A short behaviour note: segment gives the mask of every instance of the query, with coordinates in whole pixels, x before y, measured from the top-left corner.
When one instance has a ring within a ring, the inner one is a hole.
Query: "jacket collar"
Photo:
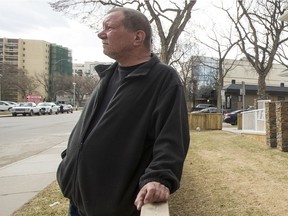
[[[151,59],[150,60],[143,64],[138,68],[127,76],[128,77],[132,77],[143,76],[148,75],[154,65],[160,62],[159,58],[154,54],[152,52],[151,57]],[[97,65],[96,64],[95,69],[98,74],[100,78],[102,78],[104,77],[112,71],[114,72],[115,69],[118,65],[118,63],[116,62],[110,65]]]

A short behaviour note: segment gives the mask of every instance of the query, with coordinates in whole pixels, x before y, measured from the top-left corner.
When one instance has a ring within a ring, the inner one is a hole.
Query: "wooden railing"
[[[141,215],[139,216],[169,216],[169,211],[168,202],[162,202],[164,203],[159,203],[147,204],[143,206],[141,210]]]

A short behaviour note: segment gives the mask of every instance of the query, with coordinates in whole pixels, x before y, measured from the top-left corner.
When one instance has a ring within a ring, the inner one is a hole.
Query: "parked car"
[[[18,103],[13,101],[5,101],[8,102],[10,104],[15,106],[19,104]]]
[[[195,106],[197,107],[192,107],[191,111],[194,112],[192,111],[197,111],[210,107],[216,107],[212,104],[199,104],[197,105]]]
[[[223,121],[227,123],[230,123],[232,125],[237,125],[237,118],[238,114],[244,111],[249,111],[254,110],[254,107],[252,106],[248,106],[248,108],[243,110],[244,109],[241,109],[228,113],[225,114],[224,117]]]
[[[61,105],[64,107],[60,108],[60,112],[62,113],[66,113],[64,112],[69,113],[73,113],[73,106],[69,104],[63,104]]]
[[[16,106],[12,107],[10,110],[13,116],[17,116],[19,114],[23,114],[21,115],[26,116],[27,114],[31,116],[35,114],[40,115],[41,115],[41,112],[39,107],[37,107],[36,103],[32,102],[23,102],[25,103],[20,103]]]
[[[216,107],[214,105],[210,104],[199,104],[195,107],[198,108],[202,109],[210,107]]]
[[[217,108],[215,107],[207,107],[209,108],[205,108],[197,111],[193,111],[192,113],[217,113]]]
[[[6,101],[0,101],[0,111],[10,111],[13,106],[16,106]]]
[[[224,116],[224,122],[229,123],[232,125],[237,125],[237,115],[242,112],[243,112],[243,109],[239,109],[241,110],[232,111],[234,112],[226,113]]]
[[[39,104],[38,102],[37,108],[38,106],[41,111],[41,114],[45,114],[43,115],[47,114],[52,115],[53,113],[58,114],[60,110],[60,107],[53,102],[40,102]]]

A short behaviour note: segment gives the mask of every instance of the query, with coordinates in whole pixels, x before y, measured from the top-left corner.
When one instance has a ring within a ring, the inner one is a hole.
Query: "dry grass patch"
[[[249,138],[240,135],[222,131],[206,131],[196,132],[192,131],[190,149],[186,161],[180,190],[173,194],[169,202],[170,212],[170,216],[236,216],[254,215],[259,216],[287,216],[288,194],[286,190],[288,187],[288,178],[287,174],[288,154],[275,149],[269,148],[264,144]],[[68,201],[61,195],[57,183],[54,182],[19,210],[12,215],[15,216],[67,216],[67,211]],[[48,206],[55,202],[60,202],[60,204],[52,207]]]
[[[67,199],[63,197],[58,185],[56,181],[53,182],[53,183],[48,186],[42,191],[27,203],[21,208],[12,214],[11,216],[67,216],[68,203],[69,203]]]
[[[243,216],[244,215],[257,215],[282,216],[287,215],[288,199],[288,193],[284,191],[288,188],[287,174],[288,154],[275,149],[268,148],[265,144],[256,141],[239,135],[221,131],[191,132],[191,146],[186,160],[181,189],[172,196],[170,202],[170,208],[171,216],[196,216],[219,215]]]

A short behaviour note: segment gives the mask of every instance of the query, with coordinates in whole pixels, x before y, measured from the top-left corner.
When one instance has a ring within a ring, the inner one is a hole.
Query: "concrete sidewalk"
[[[0,201],[1,205],[0,210],[0,216],[7,216],[11,215],[14,211],[18,209],[56,179],[55,174],[58,166],[61,160],[60,154],[66,147],[68,143],[64,142],[57,145],[36,155],[30,157],[16,162],[0,168]]]

